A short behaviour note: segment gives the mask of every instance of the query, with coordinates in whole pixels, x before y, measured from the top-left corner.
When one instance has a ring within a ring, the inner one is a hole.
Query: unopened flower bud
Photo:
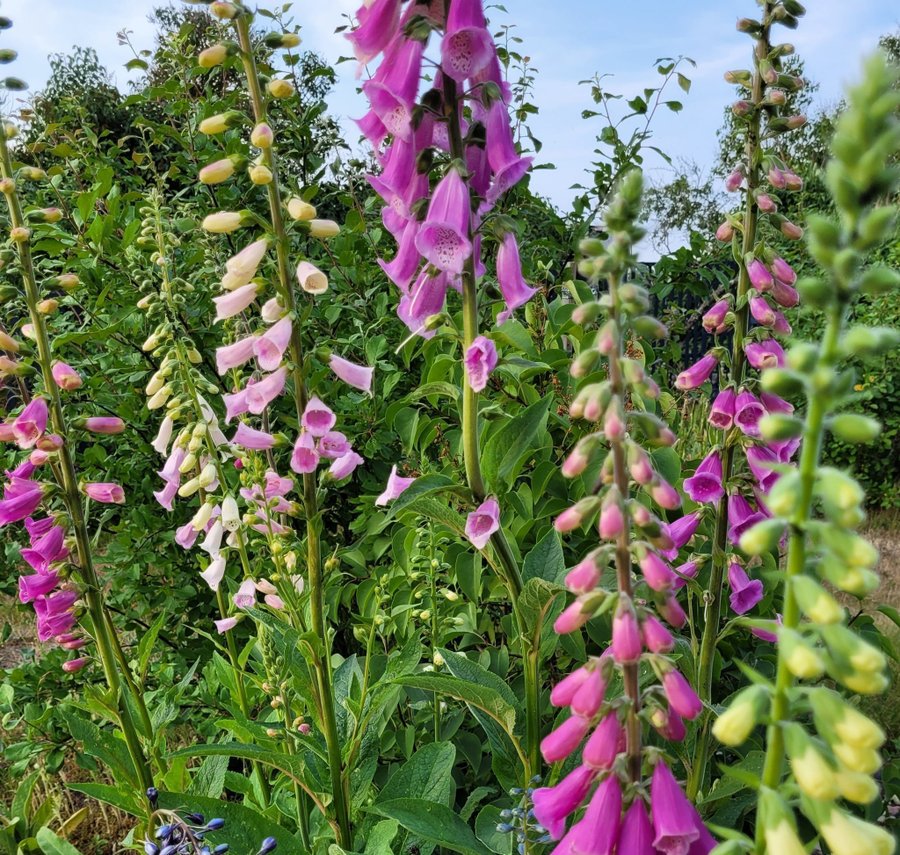
[[[294,94],[294,87],[290,81],[282,79],[272,79],[267,85],[267,90],[272,97],[278,99],[284,99],[290,97]]]
[[[248,170],[249,177],[252,183],[256,185],[266,185],[272,182],[273,178],[273,174],[270,168],[266,165],[257,163],[250,166]]]
[[[844,610],[830,594],[820,585],[807,575],[797,575],[790,580],[795,596],[802,611],[813,622],[824,625],[838,623],[843,619]]]
[[[309,221],[309,232],[312,237],[327,239],[335,236],[340,233],[340,226],[334,220],[314,219]]]
[[[292,219],[300,221],[307,221],[316,218],[316,208],[308,202],[303,200],[298,197],[292,197],[287,204],[288,212]]]
[[[273,142],[274,138],[273,132],[271,128],[268,124],[263,122],[256,125],[251,132],[250,139],[252,145],[261,149],[266,149],[270,148]]]
[[[228,47],[224,44],[220,43],[209,47],[203,50],[198,57],[198,65],[202,68],[207,69],[215,67],[223,63],[229,54]]]
[[[740,746],[749,736],[762,718],[768,702],[769,694],[767,689],[760,685],[753,685],[744,689],[732,698],[727,710],[717,718],[712,727],[713,735],[723,744],[729,746]]]
[[[239,9],[235,4],[224,0],[214,0],[209,6],[210,13],[222,20],[231,20],[237,16]]]

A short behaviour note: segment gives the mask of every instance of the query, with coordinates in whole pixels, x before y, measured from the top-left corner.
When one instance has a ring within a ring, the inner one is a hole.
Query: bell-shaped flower
[[[401,0],[374,0],[363,4],[356,13],[358,26],[345,36],[353,43],[354,53],[361,67],[368,63],[384,50],[398,31],[400,16]]]
[[[618,846],[618,853],[633,855],[659,855],[653,844],[653,831],[644,801],[641,797],[636,797],[626,812],[622,821]]]
[[[408,138],[412,133],[412,114],[419,86],[425,43],[418,39],[409,39],[399,33],[387,48],[384,59],[375,75],[363,83],[363,90],[370,104],[371,109],[392,136],[403,139]]]
[[[651,810],[654,833],[653,844],[658,851],[667,855],[688,855],[694,842],[698,840],[700,835],[691,810],[691,806],[665,762],[660,760],[654,768],[651,786]]]
[[[245,390],[247,411],[256,415],[261,414],[271,402],[283,391],[287,375],[287,368],[283,366],[252,385],[248,383]]]
[[[435,274],[433,268],[426,266],[411,288],[410,293],[402,298],[397,309],[398,316],[406,325],[410,331],[424,338],[432,338],[436,331],[425,329],[425,323],[428,318],[441,312],[444,308],[449,280],[447,274],[440,272]]]
[[[232,277],[233,286],[229,290],[248,284],[256,274],[258,268],[268,248],[268,239],[262,238],[249,244],[242,250],[228,260],[225,265],[227,273]]]
[[[12,431],[14,439],[20,448],[25,449],[33,447],[39,438],[45,433],[49,415],[47,401],[41,397],[36,397],[30,401],[12,423]]]
[[[643,645],[637,620],[632,603],[623,597],[620,601],[613,619],[611,647],[613,657],[617,663],[624,664],[637,662],[640,658]]]
[[[537,291],[526,283],[523,276],[518,245],[515,234],[507,231],[497,251],[496,267],[498,284],[507,308],[498,315],[497,321],[500,325],[512,316],[515,310],[519,308],[529,301]]]
[[[218,634],[223,634],[235,628],[239,622],[238,617],[234,616],[215,620],[213,622],[216,628]]]
[[[76,618],[73,607],[78,598],[78,593],[70,589],[57,591],[49,596],[38,596],[34,601],[34,608],[37,619],[38,639],[43,642],[69,631],[75,626]]]
[[[252,608],[256,603],[256,584],[254,580],[249,577],[243,580],[233,598],[234,605],[238,608]]]
[[[729,599],[732,610],[739,615],[743,615],[760,602],[764,594],[763,583],[759,580],[751,580],[738,562],[731,562],[728,571],[728,581],[732,592]]]
[[[293,449],[289,467],[299,474],[308,474],[314,472],[318,466],[320,455],[315,446],[315,439],[309,431],[305,430],[298,436]]]
[[[695,471],[694,475],[684,481],[684,490],[693,501],[705,503],[715,503],[724,495],[723,474],[721,455],[717,449],[707,455]]]
[[[324,293],[328,290],[328,280],[326,275],[314,265],[306,261],[301,261],[296,268],[296,274],[299,284],[304,292],[314,295],[320,295]]]
[[[388,262],[378,258],[378,264],[390,280],[403,291],[407,290],[418,269],[420,261],[420,255],[416,244],[416,240],[420,226],[417,220],[409,219],[406,223],[401,234],[396,255],[392,261]]]
[[[714,354],[708,353],[690,367],[677,376],[675,383],[676,388],[683,390],[690,390],[699,387],[708,380],[717,364],[717,360]]]
[[[559,839],[564,835],[566,818],[580,807],[588,793],[596,775],[595,770],[585,765],[577,767],[553,787],[541,787],[534,790],[533,797],[535,819],[544,827],[553,839]]]
[[[274,447],[275,443],[275,438],[269,433],[251,428],[245,422],[239,422],[234,435],[231,440],[231,444],[236,445],[248,450],[266,450]]]
[[[735,414],[736,394],[732,388],[728,387],[718,393],[710,409],[709,422],[711,425],[721,430],[727,430],[732,426]]]
[[[465,352],[464,361],[465,372],[470,387],[476,392],[482,392],[486,386],[489,377],[498,364],[498,355],[494,342],[484,336],[477,336]]]
[[[565,759],[575,750],[582,741],[590,727],[590,720],[573,714],[550,733],[542,739],[540,748],[545,761],[549,764]]]
[[[314,437],[322,437],[333,428],[336,421],[336,417],[332,410],[317,397],[313,397],[308,401],[301,418],[301,425]]]
[[[671,668],[662,675],[662,686],[670,707],[682,718],[692,720],[698,716],[703,708],[702,702],[686,679],[677,668]]]
[[[731,311],[731,302],[727,299],[720,299],[703,315],[702,324],[705,330],[711,334],[718,334],[726,330],[725,319],[729,311]]]
[[[622,800],[621,785],[617,775],[611,773],[596,789],[581,820],[573,826],[564,840],[569,842],[568,852],[572,855],[583,853],[587,855],[613,855],[619,838],[621,817]]]
[[[728,497],[728,520],[729,524],[728,535],[729,540],[734,544],[738,543],[742,534],[757,523],[767,518],[764,513],[754,510],[747,500],[737,492]]]
[[[334,374],[340,379],[349,385],[366,393],[371,394],[374,367],[359,365],[332,353],[329,360],[329,366]]]
[[[243,365],[254,355],[257,336],[251,335],[243,338],[232,344],[216,348],[216,359],[217,371],[220,376],[225,374],[229,370]]]
[[[317,449],[321,457],[333,460],[340,458],[351,451],[351,445],[347,438],[343,433],[335,431],[327,431],[319,440],[317,444]]]
[[[441,68],[443,73],[460,83],[482,71],[488,66],[495,52],[493,40],[487,29],[481,0],[454,0],[448,13],[445,33],[441,46]]]
[[[293,326],[290,316],[284,316],[262,335],[256,338],[253,343],[253,351],[256,356],[260,369],[264,371],[273,371],[280,366],[285,351],[290,343]]]
[[[442,271],[455,274],[462,273],[465,261],[472,254],[472,245],[468,237],[471,209],[468,188],[457,170],[452,167],[437,185],[432,196],[427,215],[416,237],[416,245],[419,251],[429,262]]]
[[[582,758],[585,765],[595,770],[607,770],[612,768],[619,751],[619,744],[624,734],[624,730],[615,712],[609,712],[601,721],[587,741],[583,749]]]
[[[82,427],[89,432],[97,434],[108,435],[113,435],[123,433],[126,427],[124,422],[121,418],[108,416],[85,417]]]
[[[51,367],[51,373],[54,381],[59,388],[69,392],[80,388],[83,384],[83,380],[76,370],[69,365],[60,361],[55,361]]]
[[[500,527],[500,513],[499,504],[496,498],[490,497],[483,502],[477,509],[468,514],[465,526],[465,534],[476,549],[483,550],[491,537]]]
[[[38,537],[33,539],[30,547],[21,549],[21,556],[33,569],[40,573],[45,572],[50,564],[64,559],[68,554],[68,549],[64,546],[65,532],[64,526],[53,525]]]
[[[85,484],[83,488],[86,495],[93,500],[99,502],[104,503],[123,504],[125,501],[125,496],[123,488],[118,484],[110,482],[94,482]]]
[[[416,478],[406,478],[398,475],[396,465],[393,465],[384,491],[376,498],[374,504],[377,506],[385,506],[390,502],[397,498],[407,489],[413,484]]]
[[[737,396],[735,403],[735,409],[734,424],[746,435],[755,437],[759,435],[758,423],[761,418],[766,415],[765,409],[757,397],[746,389],[742,389]]]
[[[231,291],[212,299],[216,308],[216,321],[221,321],[239,314],[252,304],[256,298],[259,286],[254,283],[250,283]]]
[[[18,582],[18,594],[20,602],[29,603],[42,596],[47,596],[56,588],[60,581],[59,575],[54,571],[41,572],[31,575],[20,575]]]
[[[495,101],[489,108],[485,117],[486,151],[489,164],[494,174],[493,182],[487,196],[487,202],[490,206],[504,193],[513,187],[524,177],[531,165],[533,158],[521,156],[516,149],[506,105],[501,101]]]
[[[364,458],[355,452],[351,450],[345,454],[334,460],[328,470],[328,476],[337,481],[342,480],[350,475],[358,466],[364,462]]]
[[[221,582],[224,577],[226,566],[225,557],[218,553],[216,553],[205,570],[201,572],[201,576],[212,591],[218,591]]]

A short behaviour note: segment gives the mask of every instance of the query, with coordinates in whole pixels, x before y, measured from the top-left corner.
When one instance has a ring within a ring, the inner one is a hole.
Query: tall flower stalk
[[[889,833],[850,814],[837,801],[866,805],[878,797],[879,748],[886,737],[879,727],[833,689],[797,681],[817,681],[824,675],[856,694],[878,694],[887,687],[886,660],[881,651],[859,638],[848,625],[846,613],[827,588],[862,597],[877,587],[877,551],[855,531],[864,519],[862,488],[849,474],[820,464],[824,436],[829,431],[844,442],[870,442],[880,431],[876,421],[844,410],[853,399],[853,372],[838,366],[847,357],[886,352],[898,342],[896,330],[846,326],[853,300],[857,294],[878,294],[899,287],[900,275],[886,267],[863,267],[866,254],[893,233],[897,206],[877,204],[897,191],[898,174],[887,162],[900,150],[897,75],[878,54],[868,62],[862,83],[849,91],[848,106],[838,122],[825,179],[836,205],[838,221],[821,216],[808,218],[809,250],[825,275],[802,280],[797,286],[807,302],[824,313],[825,324],[820,342],[797,342],[787,354],[787,368],[772,368],[763,373],[762,387],[778,394],[802,394],[807,401],[804,421],[786,415],[768,416],[761,425],[762,434],[773,439],[802,435],[803,445],[798,469],[782,476],[768,495],[773,518],[750,528],[741,539],[741,548],[753,555],[771,549],[786,532],[788,541],[774,682],[761,678],[739,695],[717,721],[713,733],[727,745],[740,745],[759,722],[767,724],[765,761],[762,773],[755,841],[745,842],[757,855],[805,852],[793,813],[798,807],[833,852],[891,854],[897,844]],[[784,756],[789,759],[790,779],[784,780]]]
[[[643,732],[647,723],[665,740],[681,741],[686,735],[684,720],[697,718],[703,705],[670,656],[676,642],[663,620],[675,629],[685,626],[686,616],[675,596],[684,581],[662,556],[676,546],[668,528],[651,510],[652,504],[671,511],[681,504],[677,492],[656,470],[649,448],[674,444],[675,436],[651,411],[635,404],[654,401],[660,391],[641,363],[626,356],[626,344],[636,338],[665,336],[665,327],[646,313],[650,300],[645,288],[624,278],[635,266],[634,246],[645,233],[637,224],[641,206],[643,180],[640,171],[627,172],[605,215],[608,245],[595,238],[582,241],[580,271],[596,285],[603,278],[609,289],[597,303],[579,305],[572,320],[585,326],[600,321],[591,343],[580,351],[571,368],[575,379],[589,377],[605,362],[607,380],[583,384],[571,405],[571,415],[597,424],[599,428],[581,439],[563,464],[563,474],[574,479],[599,468],[599,479],[583,498],[556,518],[556,528],[563,533],[596,522],[601,543],[567,574],[566,587],[577,597],[561,614],[553,627],[559,634],[577,631],[598,614],[612,613],[611,646],[557,683],[550,696],[554,706],[569,708],[571,714],[541,742],[545,761],[558,764],[581,747],[581,763],[555,786],[537,789],[533,795],[535,817],[551,839],[561,839],[553,855],[632,853],[655,851],[707,854],[717,845],[671,772],[664,749],[649,746]],[[595,781],[597,785],[582,817],[566,831],[567,818],[588,798]],[[606,590],[600,583],[610,562],[615,568],[616,591]],[[608,686],[620,674],[624,692],[621,697],[609,697]],[[655,677],[641,685],[638,675],[643,664]]]
[[[718,346],[677,378],[676,385],[685,391],[703,385],[720,362],[719,392],[712,405],[709,422],[722,437],[684,488],[693,500],[715,508],[710,576],[705,597],[705,616],[697,664],[697,690],[705,705],[713,703],[713,674],[724,606],[726,577],[731,588],[730,607],[738,616],[749,612],[763,597],[762,581],[751,577],[753,569],[734,549],[742,532],[769,513],[764,498],[778,476],[777,467],[790,461],[798,446],[796,438],[769,442],[759,436],[758,421],[769,412],[791,412],[792,406],[778,395],[761,391],[749,370],[784,364],[783,350],[777,339],[792,332],[783,312],[798,304],[794,270],[771,248],[772,233],[794,241],[802,236],[802,230],[778,213],[777,192],[801,189],[802,182],[777,153],[777,139],[805,124],[805,117],[784,112],[789,93],[800,90],[804,81],[783,72],[781,59],[794,51],[791,44],[772,44],[772,30],[778,24],[794,28],[804,11],[800,3],[765,0],[759,20],[740,19],[738,29],[753,38],[753,69],[727,72],[726,79],[743,87],[742,98],[733,104],[733,114],[744,139],[744,153],[725,183],[730,191],[744,190],[743,211],[726,219],[717,232],[717,239],[731,242],[739,270],[735,292],[715,304],[702,319],[705,330],[714,335],[732,333],[731,354]],[[705,786],[710,750],[708,711],[700,723],[695,759],[690,772],[688,795],[694,799]]]
[[[38,638],[81,653],[63,666],[66,671],[78,671],[92,662],[84,647],[93,639],[111,695],[109,708],[117,710],[118,721],[141,789],[153,784],[153,772],[140,736],[142,730],[148,744],[153,744],[153,728],[104,600],[101,580],[95,566],[85,510],[85,496],[100,503],[124,503],[122,487],[108,482],[88,483],[80,481],[71,448],[81,430],[105,435],[121,433],[126,427],[117,416],[71,418],[63,404],[63,393],[73,392],[82,386],[82,378],[74,368],[56,358],[49,332],[53,315],[58,311],[58,300],[50,295],[53,287],[62,290],[78,286],[78,277],[69,273],[38,282],[30,246],[35,228],[60,220],[57,209],[35,210],[25,216],[17,185],[46,175],[35,167],[14,168],[8,142],[16,134],[13,124],[4,124],[0,132],[0,188],[5,198],[10,220],[10,237],[16,249],[23,296],[31,325],[22,331],[34,342],[41,387],[15,419],[0,424],[1,436],[29,454],[7,477],[0,506],[0,526],[24,520],[31,546],[22,550],[22,557],[36,573],[20,577],[19,599],[33,604],[38,617]],[[86,637],[78,632],[78,601],[82,599],[89,619]],[[2,348],[17,354],[25,348],[5,333]],[[4,369],[17,375],[24,366],[10,359]],[[37,520],[33,515],[42,507],[48,515]],[[157,756],[159,771],[165,770],[161,759]],[[39,480],[47,472],[52,481]]]
[[[532,160],[517,153],[509,117],[510,88],[503,78],[493,39],[488,31],[481,0],[452,0],[443,4],[416,0],[402,10],[400,0],[377,0],[357,11],[359,26],[348,36],[362,65],[383,54],[381,66],[362,86],[371,108],[359,122],[383,169],[369,181],[384,201],[383,222],[399,243],[395,259],[379,262],[388,277],[402,293],[398,313],[413,334],[429,338],[447,321],[443,312],[449,287],[460,290],[462,301],[462,345],[464,368],[462,403],[462,448],[467,484],[478,507],[468,517],[466,530],[472,544],[482,551],[490,544],[513,606],[522,647],[526,716],[526,782],[539,769],[540,713],[539,652],[531,642],[535,628],[525,625],[519,603],[523,585],[519,563],[502,529],[499,499],[490,494],[481,468],[479,399],[498,360],[497,348],[482,326],[486,299],[479,282],[483,277],[482,246],[493,209],[501,196],[524,177]],[[497,254],[497,280],[505,306],[495,319],[501,324],[536,293],[523,280],[515,234],[497,218],[495,231],[503,232]],[[430,89],[418,96],[425,54],[432,31],[441,32],[440,61]],[[428,180],[432,173],[438,176],[433,188]]]

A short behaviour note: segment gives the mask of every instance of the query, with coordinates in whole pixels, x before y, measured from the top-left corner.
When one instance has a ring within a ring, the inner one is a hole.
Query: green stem
[[[100,582],[94,565],[77,476],[70,448],[60,393],[52,375],[52,356],[45,316],[36,309],[40,301],[29,241],[25,240],[17,244],[26,299],[38,352],[38,360],[48,401],[52,429],[65,440],[57,453],[62,497],[67,509],[76,543],[78,573],[85,587],[85,599],[93,628],[95,640],[108,686],[115,697],[119,712],[120,725],[137,775],[144,789],[153,785],[152,773],[128,706],[123,697],[120,675],[116,666],[115,647],[111,638],[112,625],[102,599]],[[27,228],[17,192],[13,189],[5,195],[13,228]],[[14,181],[11,159],[5,134],[0,129],[0,172],[5,180]],[[143,698],[138,694],[133,698],[138,709],[143,705]]]
[[[504,581],[509,591],[522,648],[526,711],[526,765],[523,777],[527,783],[541,768],[540,745],[541,732],[539,655],[530,640],[533,635],[521,612],[519,600],[523,587],[523,581],[519,567],[505,534],[501,528],[491,536],[491,542],[504,569]],[[480,465],[478,399],[478,394],[471,386],[464,371],[462,417],[464,463],[468,485],[476,500],[484,499],[486,491]],[[463,353],[469,348],[479,333],[477,292],[474,255],[470,255],[464,265],[462,284]],[[443,84],[444,100],[451,156],[461,164],[465,164],[465,148],[459,116],[459,94],[454,80],[445,74]],[[470,224],[470,243],[473,237]]]
[[[315,656],[316,680],[332,785],[332,795],[338,828],[337,841],[343,848],[350,848],[352,843],[352,829],[350,816],[349,779],[345,772],[337,726],[330,656],[330,641],[325,614],[324,581],[319,530],[319,513],[314,472],[303,475],[303,497],[307,534],[307,560],[312,630],[322,644],[322,653]],[[296,316],[296,305],[288,260],[289,242],[284,223],[274,146],[264,151],[265,162],[272,174],[272,180],[267,186],[270,215],[276,246],[279,286],[285,308]],[[265,121],[266,111],[250,36],[250,15],[242,12],[235,20],[254,118],[257,123]],[[290,347],[296,411],[299,421],[308,400],[303,369],[303,353],[299,325],[294,322]]]
[[[696,747],[686,786],[686,794],[693,802],[704,787],[710,756],[711,717],[709,707],[713,700],[713,676],[722,612],[725,570],[728,560],[728,498],[726,493],[717,504],[710,579],[708,587],[704,622],[697,673],[697,691],[706,708],[699,722]],[[741,305],[750,287],[748,269],[744,260],[756,244],[759,211],[755,195],[760,179],[759,153],[760,149],[761,110],[755,109],[747,125],[746,154],[747,166],[741,258],[736,295],[736,305],[732,344],[731,381],[737,390],[743,381],[745,368],[744,341],[748,326],[749,304]],[[727,486],[732,477],[734,464],[734,442],[727,439],[722,460],[722,483]],[[757,106],[763,101],[765,85],[757,65],[754,69],[751,87],[751,102]],[[766,1],[762,16],[763,28],[757,43],[767,54],[769,43],[769,18],[771,2]]]

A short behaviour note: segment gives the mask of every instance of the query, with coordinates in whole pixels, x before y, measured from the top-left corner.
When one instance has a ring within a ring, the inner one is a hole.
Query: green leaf
[[[664,479],[673,485],[677,484],[681,474],[681,462],[679,454],[670,447],[662,447],[652,451],[651,456],[654,467]]]
[[[391,776],[375,800],[376,804],[402,798],[418,798],[445,804],[450,803],[455,787],[452,776],[452,771],[456,756],[456,749],[452,743],[444,742],[437,742],[425,745]]]
[[[97,758],[112,771],[118,782],[138,785],[134,767],[126,745],[109,731],[102,730],[91,722],[77,715],[70,705],[67,725],[72,736],[77,741],[83,743],[85,753]]]
[[[36,839],[44,855],[81,855],[78,849],[66,840],[58,836],[47,827],[42,827],[37,832]]]
[[[894,624],[900,627],[900,611],[888,605],[879,605],[877,610],[888,617]]]
[[[484,476],[495,489],[505,491],[511,484],[521,467],[521,461],[525,454],[531,450],[539,433],[544,429],[552,396],[549,395],[528,407],[491,434],[485,445],[482,462]]]
[[[134,816],[138,816],[146,812],[146,805],[138,805],[133,795],[129,792],[124,792],[113,786],[107,784],[93,783],[71,783],[66,785],[68,789],[81,793],[98,801],[106,803]]]
[[[452,675],[468,682],[484,686],[496,692],[510,705],[514,707],[518,706],[518,699],[506,681],[492,672],[460,653],[441,648],[440,652],[444,659],[446,666]]]
[[[733,795],[747,788],[754,788],[758,787],[765,759],[764,751],[750,751],[736,766],[721,766],[724,776],[716,781],[708,794],[703,798],[703,802],[713,802]]]
[[[305,766],[303,759],[299,756],[272,751],[258,745],[230,742],[228,743],[195,745],[170,753],[169,757],[197,757],[222,756],[239,758],[259,762],[277,769],[296,780],[303,780],[303,774]]]
[[[446,476],[438,474],[429,474],[417,478],[391,505],[387,515],[388,519],[396,516],[414,502],[423,497],[436,493],[460,489],[459,484]]]
[[[396,821],[410,832],[447,849],[467,855],[489,855],[489,851],[478,839],[472,830],[455,812],[445,805],[420,799],[404,798],[376,804],[369,809],[379,815]]]
[[[159,806],[167,810],[188,809],[202,813],[209,818],[223,818],[226,824],[220,834],[222,839],[217,839],[214,834],[210,834],[210,842],[216,843],[228,841],[231,852],[251,854],[258,851],[261,842],[267,837],[273,837],[278,843],[278,852],[287,854],[303,852],[299,839],[265,816],[243,805],[234,802],[203,797],[191,793],[159,792]]]
[[[188,788],[189,793],[212,798],[219,798],[223,791],[228,763],[228,758],[223,756],[211,756],[205,758],[201,765],[194,773]]]
[[[460,536],[464,536],[465,528],[465,518],[446,503],[437,498],[429,496],[423,496],[408,505],[404,510],[409,513],[415,513],[428,518],[435,522],[445,526]]]
[[[555,529],[550,528],[543,538],[539,541],[525,557],[522,572],[523,581],[527,581],[533,578],[539,578],[552,583],[560,583],[566,570],[563,549],[560,535]]]
[[[479,813],[476,819],[475,830],[478,837],[492,852],[498,855],[510,855],[514,846],[514,836],[510,833],[505,833],[497,831],[497,826],[504,821],[500,808],[493,805],[487,805]]]
[[[394,851],[391,844],[397,833],[399,828],[398,822],[394,820],[384,820],[378,823],[367,833],[364,855],[394,855]]]
[[[691,88],[691,80],[681,73],[677,73],[677,80],[680,87],[685,93],[689,93]]]
[[[459,389],[456,385],[446,382],[439,381],[424,384],[418,387],[414,390],[404,399],[407,403],[417,401],[423,398],[432,396],[441,397],[447,397],[454,401],[458,400],[459,394]]]
[[[125,64],[125,68],[130,71],[137,69],[147,70],[149,66],[147,62],[141,59],[135,57],[131,59]]]

